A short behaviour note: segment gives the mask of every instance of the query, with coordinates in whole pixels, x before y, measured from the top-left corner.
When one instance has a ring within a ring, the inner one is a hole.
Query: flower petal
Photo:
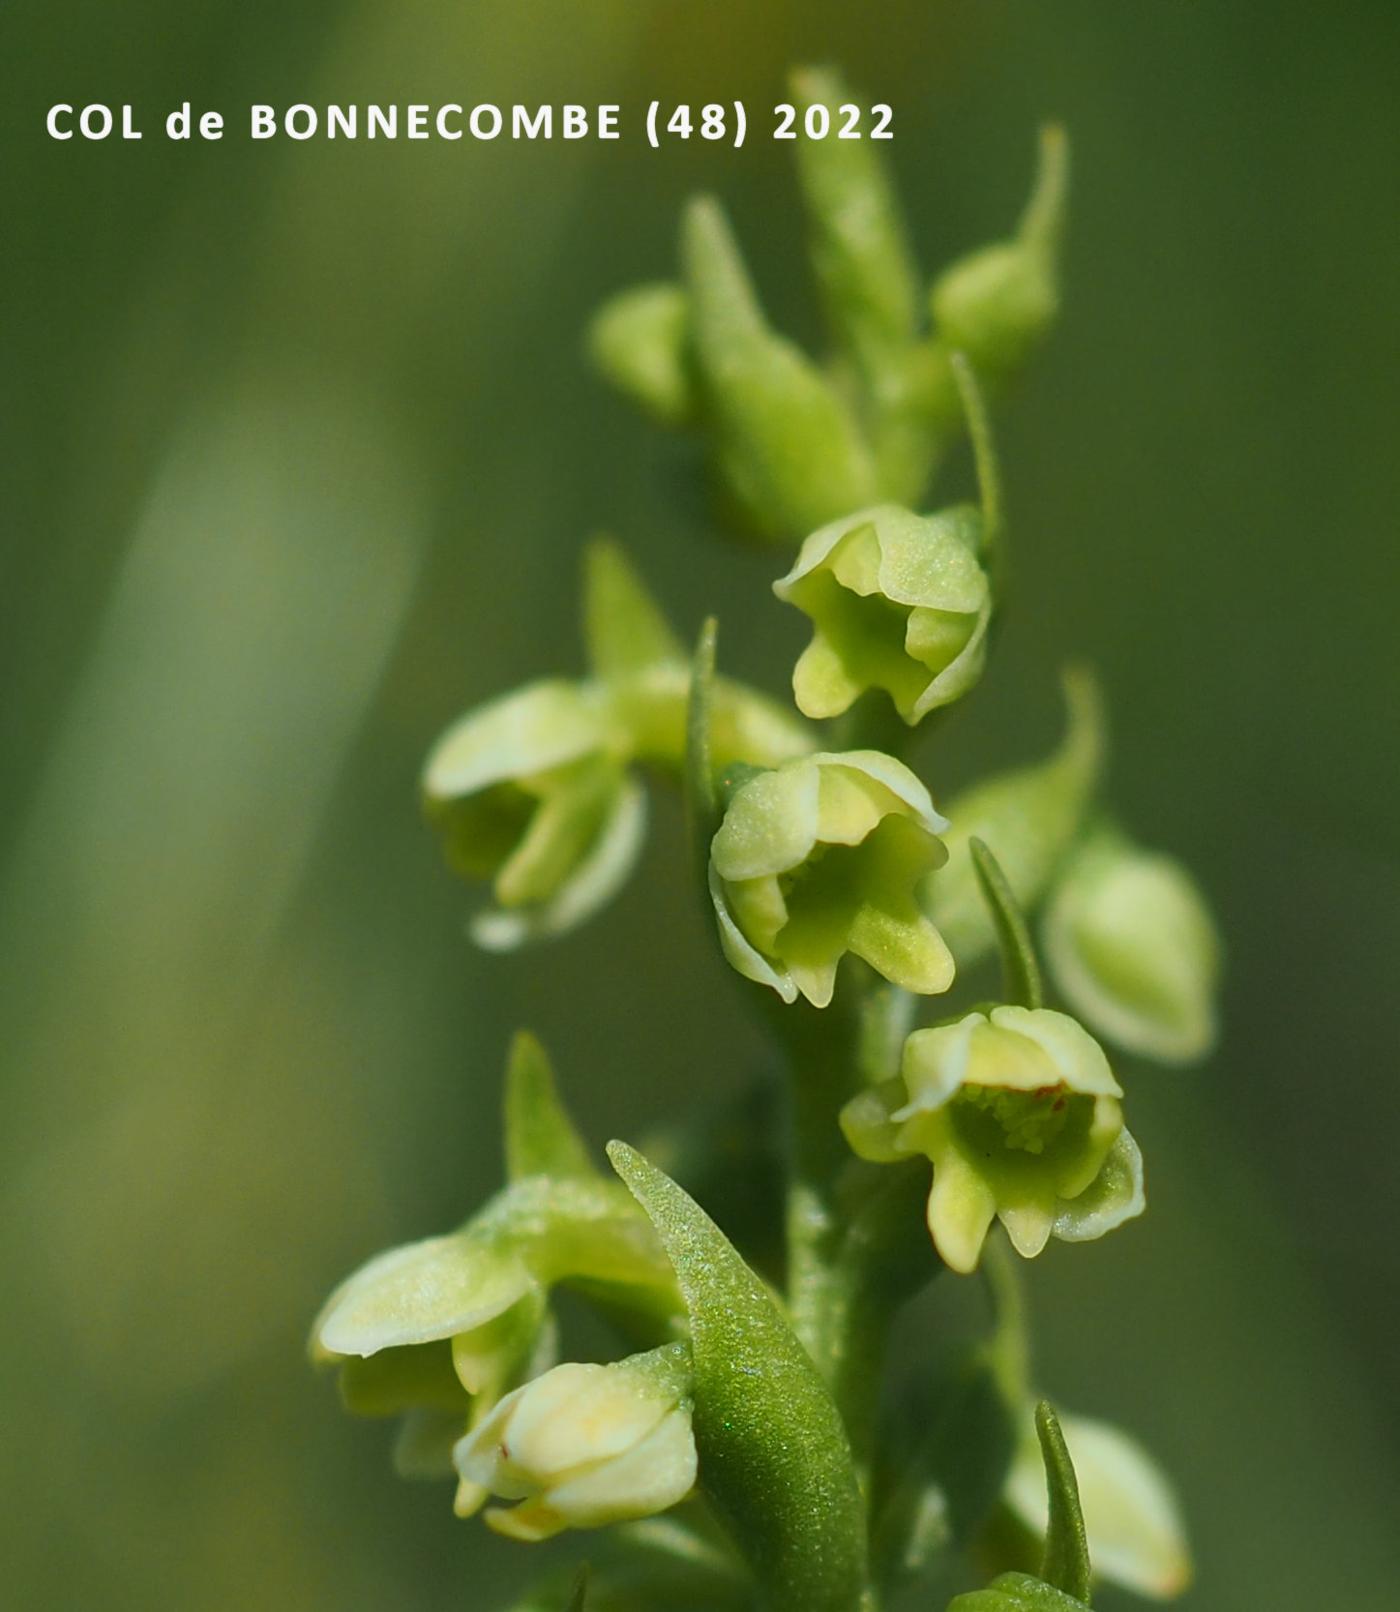
[[[522,1264],[459,1233],[397,1247],[372,1259],[333,1293],[313,1329],[314,1345],[323,1358],[352,1355],[368,1356],[393,1346],[428,1343],[466,1331],[501,1314],[531,1288],[533,1280]]]
[[[1030,1039],[1049,1054],[1062,1081],[1074,1092],[1122,1098],[1123,1091],[1113,1074],[1103,1050],[1081,1025],[1068,1015],[1046,1008],[1030,1009],[1018,1006],[999,1006],[990,1015],[992,1024]]]
[[[712,844],[712,864],[722,879],[735,881],[782,873],[796,867],[811,853],[817,837],[819,790],[819,772],[809,758],[752,776],[735,792]]]
[[[875,1163],[892,1163],[909,1156],[908,1150],[897,1145],[901,1124],[893,1118],[894,1112],[904,1101],[906,1087],[900,1078],[892,1078],[860,1092],[843,1106],[840,1115],[841,1128],[852,1150],[860,1157]]]
[[[662,1512],[685,1498],[694,1486],[697,1473],[697,1456],[689,1411],[676,1407],[630,1449],[579,1476],[563,1482],[550,1491],[549,1504],[574,1527],[596,1527]]]
[[[775,990],[784,1002],[790,1004],[796,1001],[798,991],[788,971],[778,969],[747,940],[730,911],[719,875],[711,861],[708,874],[709,888],[718,923],[721,947],[727,961],[742,976]]]
[[[993,1189],[960,1154],[950,1149],[940,1155],[934,1169],[934,1177],[927,1208],[928,1225],[938,1254],[951,1269],[967,1275],[976,1268],[987,1232],[996,1213],[997,1204]]]
[[[1053,1233],[1059,1240],[1078,1241],[1095,1240],[1128,1220],[1142,1214],[1145,1208],[1144,1174],[1141,1152],[1130,1132],[1124,1129],[1119,1134],[1093,1183],[1083,1192],[1073,1198],[1060,1200]]]
[[[580,685],[558,680],[540,680],[467,713],[444,733],[429,755],[423,775],[423,790],[430,799],[446,801],[477,792],[493,783],[530,776],[574,761],[600,748],[608,735],[598,702]]]
[[[613,804],[592,847],[549,900],[540,906],[508,910],[493,908],[477,914],[470,923],[471,938],[484,949],[497,952],[514,949],[527,942],[551,937],[575,928],[614,897],[632,871],[645,839],[647,819],[646,793],[634,779],[622,779]]]

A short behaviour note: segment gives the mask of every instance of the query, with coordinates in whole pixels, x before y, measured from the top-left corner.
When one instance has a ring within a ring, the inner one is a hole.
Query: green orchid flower
[[[312,1328],[310,1351],[315,1363],[338,1366],[341,1397],[346,1409],[359,1416],[403,1417],[394,1455],[395,1467],[406,1476],[450,1476],[452,1445],[522,1376],[550,1365],[554,1335],[547,1321],[546,1290],[517,1253],[469,1230],[397,1247],[370,1260],[335,1289]],[[457,1499],[461,1515],[475,1509],[484,1495],[463,1492]]]
[[[966,1273],[976,1268],[991,1221],[999,1218],[1016,1250],[1025,1258],[1038,1256],[1051,1236],[1072,1241],[1097,1237],[1144,1208],[1140,1154],[1121,1120],[1122,1092],[1099,1045],[1072,1018],[1052,1010],[1002,1006],[935,1028],[915,1031],[905,1043],[901,1076],[856,1096],[842,1112],[842,1126],[854,1152],[877,1163],[924,1155],[934,1167],[926,1218],[936,1249],[949,1268]]]
[[[537,682],[467,714],[445,732],[428,757],[422,785],[426,814],[440,831],[449,864],[465,877],[490,881],[496,904],[472,919],[471,936],[486,949],[501,950],[572,928],[610,899],[631,872],[644,838],[646,811],[644,790],[624,770],[626,744],[601,687],[549,680]]]
[[[840,716],[871,687],[885,690],[909,725],[965,694],[982,675],[992,603],[990,584],[978,558],[983,518],[972,506],[961,506],[926,518],[886,503],[826,525],[807,538],[791,571],[773,585],[778,597],[798,607],[814,621],[814,636],[794,669],[793,686],[797,706],[810,718]]]
[[[817,1008],[830,1003],[840,960],[849,950],[897,986],[926,995],[949,988],[954,974],[951,953],[914,898],[917,885],[947,857],[939,835],[947,828],[923,785],[907,767],[878,751],[817,754],[749,775],[735,788],[711,848],[709,883],[726,957],[742,975],[772,988],[789,1004],[800,995]]]

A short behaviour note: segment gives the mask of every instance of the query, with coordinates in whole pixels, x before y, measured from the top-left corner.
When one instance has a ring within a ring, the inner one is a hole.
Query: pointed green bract
[[[640,672],[659,662],[678,662],[684,660],[684,648],[620,544],[608,537],[595,538],[586,551],[584,571],[584,633],[590,665],[597,676],[605,680]]]
[[[718,622],[711,616],[702,625],[691,665],[691,677],[686,712],[686,740],[684,764],[684,796],[687,833],[699,890],[704,893],[708,886],[709,845],[720,819],[713,768],[712,729]]]
[[[1087,1418],[1063,1416],[1062,1429],[1074,1463],[1094,1575],[1155,1600],[1169,1600],[1186,1590],[1193,1574],[1191,1552],[1180,1510],[1170,1479],[1141,1444],[1117,1427]],[[1044,1464],[1032,1418],[1027,1415],[1024,1433],[1005,1488],[1005,1503],[1020,1522],[1038,1537],[1044,1533],[1048,1518]]]
[[[995,857],[981,839],[974,837],[968,842],[972,863],[995,928],[1002,955],[1003,975],[1003,994],[1007,1002],[1031,1009],[1043,1006],[1043,992],[1039,966],[1024,916]]]
[[[1035,1411],[1035,1422],[1045,1467],[1049,1505],[1044,1559],[1041,1573],[1042,1579],[1087,1605],[1091,1595],[1091,1570],[1087,1537],[1075,1472],[1058,1419],[1049,1404],[1042,1400]]]
[[[950,363],[957,387],[977,471],[982,518],[980,535],[982,560],[999,591],[1003,568],[1002,546],[1004,521],[1000,469],[985,398],[975,370],[963,352],[952,353]]]
[[[533,1175],[596,1178],[599,1174],[559,1097],[556,1080],[548,1055],[538,1039],[526,1031],[519,1031],[513,1041],[505,1079],[504,1121],[507,1176],[513,1182]]]
[[[863,1509],[846,1433],[830,1394],[768,1292],[715,1224],[678,1186],[624,1144],[612,1143],[608,1157],[652,1221],[672,1263],[690,1315],[694,1376],[694,1429],[700,1457],[700,1485],[718,1507],[765,1588],[766,1604],[777,1612],[851,1612],[860,1605],[865,1581],[865,1533]]]

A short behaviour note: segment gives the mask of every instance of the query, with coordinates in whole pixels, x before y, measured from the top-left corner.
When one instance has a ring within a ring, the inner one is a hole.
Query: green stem
[[[788,1298],[793,1328],[828,1383],[834,1385],[847,1352],[854,1323],[843,1276],[838,1268],[843,1229],[836,1202],[835,1178],[849,1156],[836,1116],[858,1082],[859,1017],[838,998],[829,1008],[817,1011],[804,1002],[780,1009],[780,1028],[792,1062],[789,1089],[789,1160],[786,1223],[788,1250]]]
[[[843,1417],[858,1466],[868,1466],[878,1401],[881,1362],[895,1311],[940,1268],[925,1239],[903,1235],[921,1222],[927,1187],[926,1167],[878,1171],[871,1190],[857,1203],[841,1201],[839,1183],[850,1175],[852,1159],[837,1122],[841,1106],[862,1083],[861,1058],[872,990],[849,990],[825,1011],[802,1004],[780,1010],[780,1026],[791,1057],[789,1163],[786,1217],[789,1309],[794,1331],[820,1370]]]

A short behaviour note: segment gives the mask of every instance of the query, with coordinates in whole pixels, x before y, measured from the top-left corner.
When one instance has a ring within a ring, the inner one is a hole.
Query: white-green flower
[[[793,670],[795,703],[810,718],[841,715],[869,688],[886,690],[905,722],[912,724],[967,692],[982,674],[991,609],[991,587],[977,557],[982,517],[969,505],[926,517],[887,503],[835,521],[808,536],[791,571],[773,585],[776,594],[811,617],[815,634]]]
[[[496,906],[475,916],[472,937],[492,950],[571,929],[611,898],[632,869],[643,840],[646,814],[644,791],[625,771],[626,738],[618,733],[606,693],[593,685],[548,680],[537,682],[469,713],[448,729],[431,752],[422,778],[426,812],[441,832],[448,861],[463,876],[490,882]]]
[[[843,1128],[855,1152],[880,1163],[923,1154],[934,1165],[927,1223],[941,1259],[960,1273],[975,1269],[991,1222],[999,1218],[1022,1257],[1039,1255],[1051,1235],[1070,1241],[1095,1238],[1143,1209],[1141,1156],[1122,1123],[1121,1090],[1099,1045],[1072,1018],[1051,1010],[1001,1006],[945,1026],[913,1032],[905,1044],[901,1076],[857,1096],[842,1111]]]
[[[1075,1469],[1095,1575],[1147,1597],[1166,1601],[1184,1592],[1194,1571],[1185,1528],[1170,1480],[1141,1445],[1113,1425],[1085,1418],[1063,1417],[1062,1428]],[[1044,1470],[1033,1423],[1029,1415],[1004,1489],[1004,1500],[1016,1517],[1037,1540],[1045,1536],[1048,1510]]]
[[[695,1484],[697,1461],[689,1401],[688,1347],[678,1344],[611,1365],[565,1363],[507,1395],[481,1423],[458,1444],[453,1455],[463,1482],[520,1504],[487,1510],[486,1521],[496,1532],[521,1540],[540,1541],[568,1528],[592,1528],[654,1515],[685,1499]]]
[[[339,1366],[340,1392],[346,1408],[357,1415],[405,1417],[394,1463],[409,1477],[451,1473],[446,1454],[472,1421],[479,1419],[532,1364],[541,1364],[541,1346],[548,1337],[545,1288],[515,1252],[469,1230],[397,1247],[371,1259],[333,1292],[313,1326],[310,1345],[313,1361]],[[473,1511],[483,1495],[459,1495],[459,1512]]]
[[[902,988],[928,995],[946,990],[953,980],[952,956],[914,897],[917,886],[946,856],[939,834],[947,827],[918,778],[898,761],[875,751],[816,754],[749,777],[733,794],[711,848],[710,886],[726,957],[740,973],[773,989],[788,1003],[800,994],[818,1008],[831,1002],[839,962],[848,950]]]
[[[1187,1063],[1206,1056],[1214,1042],[1221,949],[1211,915],[1193,878],[1174,859],[1138,848],[1109,828],[1090,833],[1061,872],[1047,905],[1043,928],[1045,955],[1059,987],[1075,1011],[1105,1037],[1127,1051],[1168,1063]]]

